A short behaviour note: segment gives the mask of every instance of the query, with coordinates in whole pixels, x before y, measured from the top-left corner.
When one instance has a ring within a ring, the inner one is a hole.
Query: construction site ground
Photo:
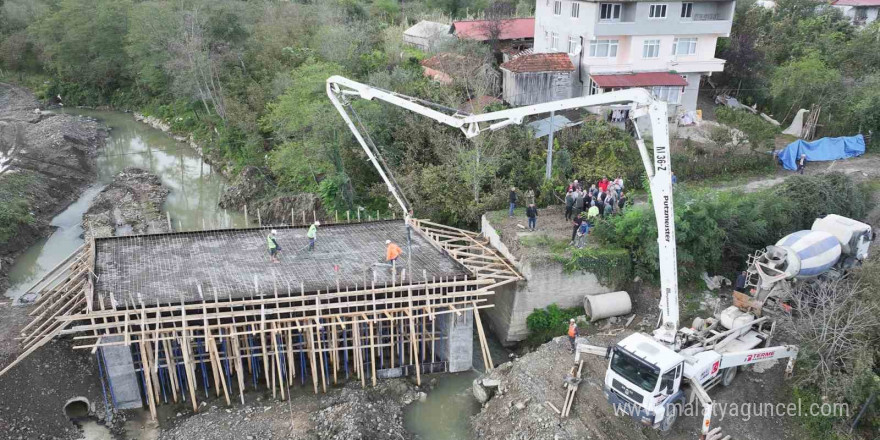
[[[563,419],[545,402],[549,402],[561,411],[566,393],[562,380],[574,364],[567,337],[558,337],[523,357],[499,367],[487,377],[500,380],[499,391],[471,421],[475,437],[491,439],[584,439],[617,440],[659,439],[674,440],[693,440],[699,437],[701,418],[692,415],[681,417],[671,431],[662,433],[642,425],[626,415],[617,415],[605,399],[602,388],[607,362],[602,356],[584,355],[583,380],[575,397],[569,417]],[[784,365],[780,363],[760,373],[753,371],[741,371],[730,388],[715,388],[709,393],[718,405],[760,403],[764,402],[783,403],[793,402],[789,385],[782,380]],[[724,433],[737,440],[795,439],[804,437],[797,419],[792,417],[723,417],[719,413],[713,420],[712,427],[721,427]],[[601,346],[612,345],[635,330],[630,329],[615,336],[588,336],[584,342]],[[596,329],[596,333],[608,332]]]

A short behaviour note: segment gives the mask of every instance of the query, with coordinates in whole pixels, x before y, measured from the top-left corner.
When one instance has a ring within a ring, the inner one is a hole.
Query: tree
[[[805,57],[791,62],[777,69],[772,75],[770,92],[773,98],[775,114],[780,117],[780,121],[787,121],[799,108],[809,108],[811,104],[828,104],[835,96],[839,94],[842,87],[841,76],[837,70],[830,67],[814,52]]]

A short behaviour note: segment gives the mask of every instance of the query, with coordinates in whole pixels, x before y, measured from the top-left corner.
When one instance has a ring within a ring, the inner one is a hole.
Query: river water
[[[97,119],[110,129],[105,148],[99,152],[97,162],[98,174],[96,183],[85,191],[80,198],[52,220],[51,225],[56,228],[51,235],[35,244],[19,257],[10,272],[10,288],[6,293],[7,297],[18,298],[37,280],[54,267],[83,243],[81,222],[83,214],[97,195],[119,172],[128,167],[136,167],[145,169],[160,177],[163,184],[171,191],[163,208],[170,214],[174,230],[190,230],[206,228],[221,228],[244,225],[243,216],[236,212],[227,212],[218,207],[219,198],[227,182],[224,176],[217,172],[187,145],[176,141],[165,133],[134,120],[131,114],[118,112],[77,109],[64,109],[64,113],[81,115]]]
[[[135,120],[130,113],[76,109],[66,109],[62,112],[96,118],[110,129],[105,148],[99,152],[97,182],[83,193],[80,198],[52,220],[51,224],[56,228],[51,235],[35,244],[19,257],[10,273],[10,288],[5,295],[17,299],[33,283],[74,251],[83,243],[81,222],[83,214],[97,195],[119,172],[128,167],[139,167],[157,175],[165,186],[171,190],[163,209],[170,214],[174,230],[194,230],[245,226],[241,213],[219,209],[218,202],[227,181],[188,146],[175,140],[165,133]],[[408,430],[423,440],[466,440],[472,438],[468,420],[481,408],[471,393],[471,383],[479,374],[474,370],[463,373],[436,375],[437,382],[426,401],[412,404],[405,409],[405,424]],[[79,422],[86,440],[102,440],[112,438],[106,428],[90,420]],[[495,364],[505,361],[508,353],[493,338],[489,342]],[[474,340],[474,366],[482,372],[483,368],[479,344]]]

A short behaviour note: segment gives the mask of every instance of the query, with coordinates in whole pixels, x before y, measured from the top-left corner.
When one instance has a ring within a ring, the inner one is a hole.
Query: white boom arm
[[[327,94],[378,171],[405,214],[409,215],[410,209],[389,170],[385,170],[377,160],[365,138],[345,110],[349,97],[358,97],[368,100],[378,99],[459,129],[470,139],[487,130],[493,131],[513,124],[521,124],[527,116],[573,109],[615,104],[631,104],[630,119],[649,116],[652,129],[653,149],[653,167],[643,138],[638,134],[637,144],[649,181],[658,230],[659,260],[661,283],[661,325],[654,333],[655,339],[674,346],[679,323],[677,263],[671,175],[671,160],[667,116],[667,104],[653,98],[647,90],[638,88],[562,100],[477,115],[462,114],[456,111],[452,116],[422,104],[433,105],[418,99],[375,88],[340,76],[333,76],[327,79]]]

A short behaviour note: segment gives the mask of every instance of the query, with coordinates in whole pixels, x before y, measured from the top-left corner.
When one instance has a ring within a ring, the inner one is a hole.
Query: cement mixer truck
[[[794,287],[801,283],[839,277],[847,270],[858,265],[868,257],[869,248],[874,238],[872,226],[835,214],[831,214],[815,220],[810,230],[797,231],[782,238],[775,244],[758,251],[749,257],[746,284],[748,293],[735,293],[735,301],[741,306],[748,306],[760,313],[768,303],[784,306],[784,302],[789,298]]]

